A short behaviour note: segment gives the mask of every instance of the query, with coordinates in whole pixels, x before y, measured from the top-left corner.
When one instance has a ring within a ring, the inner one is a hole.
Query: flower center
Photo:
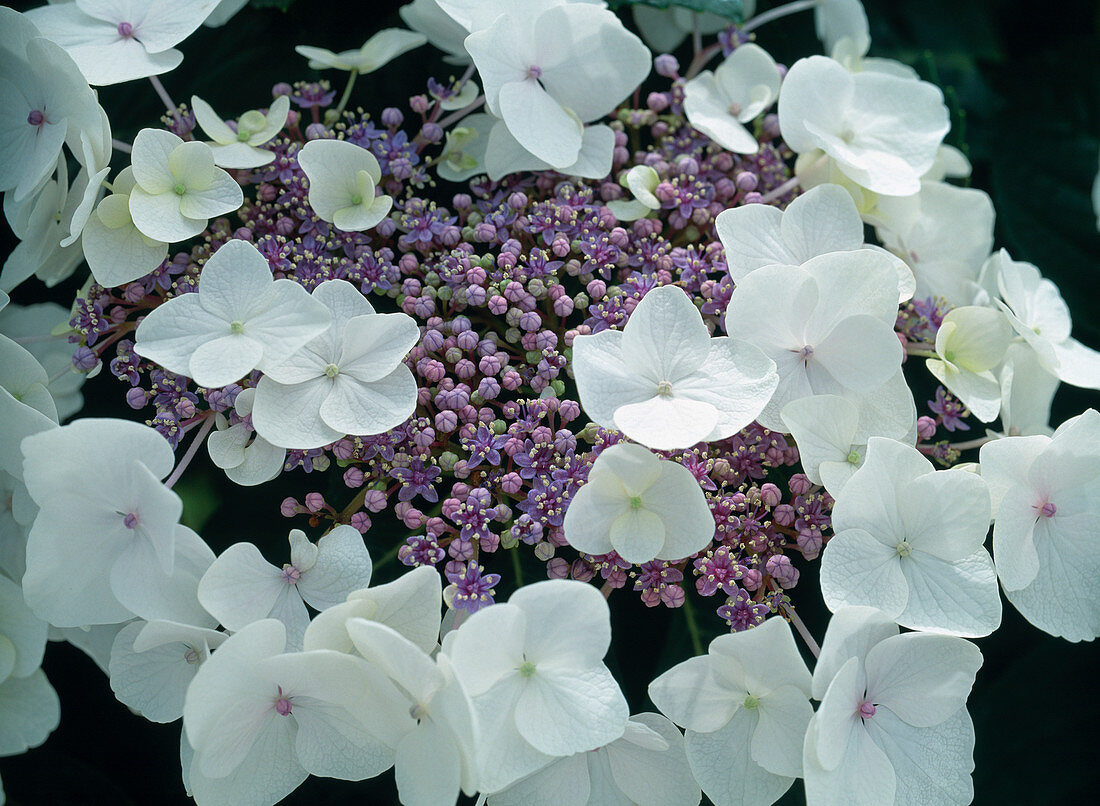
[[[729,104],[728,110],[729,114],[736,117],[741,113],[743,108],[739,103],[734,102]]]
[[[243,128],[239,128],[237,135],[237,140],[240,142],[247,142],[251,136],[251,132]]]
[[[281,576],[284,582],[290,585],[296,584],[300,580],[301,574],[300,570],[290,564],[284,564]]]
[[[897,544],[896,549],[897,554],[901,557],[908,557],[912,552],[911,544],[904,540]]]
[[[333,363],[330,363],[325,366],[324,373],[328,378],[335,378],[339,373],[339,367]]]
[[[629,501],[631,508],[635,510],[642,508],[642,500],[640,496],[632,496]]]
[[[528,678],[534,675],[536,669],[536,665],[529,661],[525,661],[519,668],[519,672],[522,677]]]
[[[799,357],[804,361],[808,361],[813,358],[815,352],[813,346],[807,345],[803,347],[798,351]]]
[[[353,206],[357,206],[362,204],[362,195],[356,194],[351,197],[351,202]]]
[[[201,655],[199,651],[192,647],[188,647],[187,651],[184,654],[184,660],[189,664],[197,664],[201,659]]]
[[[1032,507],[1037,511],[1039,516],[1050,519],[1057,513],[1057,506],[1052,502],[1046,501],[1040,505]]]
[[[291,702],[288,698],[280,697],[275,701],[275,711],[281,716],[286,716],[291,714],[292,708]]]
[[[665,397],[672,397],[672,383],[666,380],[667,381],[662,381],[658,384],[656,392],[658,396]]]
[[[864,720],[872,718],[876,712],[876,707],[870,702],[864,701],[866,702],[861,703],[859,709],[859,715]]]
[[[136,513],[131,512],[124,515],[123,524],[127,529],[135,529],[139,523],[139,519]]]
[[[116,30],[119,35],[124,38],[131,38],[134,32],[132,24],[124,21],[119,23]]]
[[[177,183],[173,189],[174,193],[179,196],[183,196],[187,192],[187,188],[185,184],[181,183]]]
[[[409,711],[410,715],[413,719],[420,720],[428,714],[427,708],[422,703],[417,703],[410,707]]]
[[[854,465],[859,463],[861,459],[859,452],[853,449],[847,454],[846,459],[847,462]]]
[[[743,704],[746,709],[752,710],[756,710],[759,706],[760,702],[758,698],[750,694],[746,696]]]
[[[41,110],[35,109],[28,114],[27,122],[32,126],[38,127],[45,122],[45,115]]]
[[[527,71],[527,77],[535,79],[539,79],[542,74],[542,69],[537,65],[530,65]]]
[[[236,320],[230,323],[231,334],[239,334],[243,333],[244,329],[244,323],[238,320]]]

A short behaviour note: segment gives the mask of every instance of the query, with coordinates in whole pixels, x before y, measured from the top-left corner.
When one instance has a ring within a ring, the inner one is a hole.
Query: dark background
[[[947,141],[967,149],[975,167],[972,184],[990,193],[998,214],[996,247],[1006,246],[1014,258],[1033,262],[1060,287],[1074,317],[1074,336],[1099,349],[1100,241],[1089,197],[1100,145],[1100,5],[1093,0],[1071,0],[1043,5],[1015,0],[864,0],[872,28],[872,55],[897,57],[946,89],[955,127]],[[974,779],[977,805],[1093,802],[1100,778],[1096,763],[1100,700],[1092,691],[1100,670],[1100,655],[1092,644],[1072,645],[1031,628],[1006,602],[1003,626],[991,637],[977,641],[986,659],[968,706],[977,730]],[[113,699],[106,679],[86,656],[67,644],[50,644],[43,666],[62,699],[62,724],[45,745],[22,756],[0,760],[0,770],[10,804],[113,804],[117,806],[188,803],[179,780],[178,725],[155,725],[133,715]],[[316,77],[293,51],[294,44],[312,44],[339,50],[358,47],[373,31],[400,24],[394,1],[296,0],[286,11],[273,7],[245,9],[224,29],[202,29],[183,44],[184,64],[162,80],[177,102],[197,93],[225,115],[263,103],[273,83]],[[307,491],[297,473],[254,492],[231,486],[201,457],[177,487],[187,502],[185,517],[218,551],[241,539],[259,543],[273,560],[285,553],[287,522],[277,515],[278,502],[286,495]],[[653,709],[643,693],[649,680],[691,653],[683,612],[643,608],[633,595],[618,592],[612,599],[615,643],[608,661],[636,711]],[[350,104],[378,112],[424,90],[429,74],[444,78],[453,71],[427,46],[402,57],[379,72],[360,78]],[[396,804],[392,773],[360,784],[312,779],[284,802],[299,804]],[[129,141],[140,127],[152,124],[163,111],[146,81],[100,90],[117,138]],[[783,63],[819,50],[808,13],[761,28],[758,41]],[[828,619],[816,588],[816,563],[791,597],[819,641]],[[87,414],[126,416],[117,383],[108,374],[86,384]],[[1097,394],[1062,386],[1051,419],[1055,424],[1098,402]],[[722,622],[706,611],[697,614],[705,639],[717,634]],[[19,303],[50,297],[44,291],[20,288]],[[66,305],[77,283],[72,281],[52,295]],[[803,802],[798,782],[781,804]],[[399,570],[390,565],[377,571],[377,580],[389,579]],[[324,73],[340,91],[344,73]],[[527,581],[540,577],[531,565]]]

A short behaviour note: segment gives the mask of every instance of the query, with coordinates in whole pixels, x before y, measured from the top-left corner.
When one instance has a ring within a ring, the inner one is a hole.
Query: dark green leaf
[[[725,18],[737,23],[742,22],[744,18],[741,0],[609,0],[609,4],[613,9],[625,6],[643,5],[663,9],[672,6],[676,6],[702,13],[711,13]]]
[[[288,10],[294,0],[250,0],[250,5],[257,8],[276,8],[284,12]]]

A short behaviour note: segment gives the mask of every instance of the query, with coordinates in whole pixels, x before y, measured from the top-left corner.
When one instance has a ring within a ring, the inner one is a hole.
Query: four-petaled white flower
[[[76,0],[76,2],[52,4],[33,9],[26,14],[41,30],[43,35],[63,47],[76,63],[90,85],[108,85],[161,74],[175,69],[182,61],[183,55],[174,47],[194,32],[218,5],[218,0],[195,0],[188,2],[173,0]]]
[[[267,260],[248,241],[232,240],[223,245],[202,267],[197,292],[182,294],[168,300],[149,313],[137,327],[134,352],[178,374],[190,377],[200,386],[218,388],[238,380],[258,367],[262,372],[284,360],[327,328],[332,320],[327,310],[299,284],[289,279],[274,280]]]
[[[192,96],[191,103],[198,124],[213,142],[209,144],[213,152],[215,164],[225,168],[238,169],[254,168],[268,164],[275,159],[275,152],[257,147],[268,142],[278,134],[286,122],[289,111],[290,99],[286,94],[274,99],[266,113],[255,110],[246,111],[236,122],[236,129],[231,128],[213,109],[209,104],[196,96]]]
[[[252,543],[242,542],[229,547],[212,564],[198,585],[198,597],[203,606],[229,630],[236,631],[253,622],[268,618],[279,619],[287,628],[287,645],[294,650],[300,648],[310,618],[305,603],[320,611],[344,602],[348,594],[369,584],[372,562],[360,533],[349,525],[339,525],[316,543],[311,543],[302,531],[295,529],[290,532],[291,561],[280,568],[269,563]]]
[[[399,425],[413,413],[417,396],[417,383],[403,360],[421,336],[415,320],[404,313],[378,314],[356,287],[344,280],[331,280],[319,284],[312,294],[333,314],[330,328],[290,357],[268,366],[258,385],[252,412],[253,428],[270,443],[290,449],[310,449],[329,444],[346,435],[375,435]]]
[[[866,456],[866,439],[857,443],[860,415],[858,406],[850,400],[834,395],[815,395],[792,401],[782,409],[781,416],[798,447],[800,464],[806,476],[816,484],[822,484],[833,497],[837,497],[849,479],[863,463]],[[894,432],[875,435],[901,440],[906,436],[906,430],[895,427]]]
[[[813,712],[810,702],[811,676],[798,652],[789,626],[783,617],[774,617],[747,631],[720,636],[710,643],[707,655],[694,657],[670,669],[652,682],[648,691],[657,708],[684,729],[688,762],[702,789],[715,803],[766,806],[776,801],[802,774],[802,742]]]
[[[457,678],[472,698],[483,738],[476,749],[479,787],[484,792],[494,792],[548,763],[552,758],[595,749],[623,736],[629,712],[620,687],[602,661],[610,645],[610,613],[606,602],[595,587],[571,580],[551,580],[520,587],[506,603],[482,608],[444,638],[443,651],[452,661]]]
[[[1002,362],[1012,337],[1012,329],[1004,314],[994,309],[976,306],[966,306],[952,309],[944,317],[936,336],[935,349],[937,358],[929,358],[926,363],[928,370],[982,422],[991,422],[999,413],[1001,401],[1001,386],[991,371]]]
[[[274,446],[256,433],[250,424],[250,416],[256,392],[254,388],[248,388],[239,392],[234,402],[234,408],[240,420],[230,426],[222,414],[216,415],[217,431],[212,432],[207,439],[207,448],[213,462],[224,471],[230,480],[242,486],[255,486],[270,481],[282,472],[286,454],[285,449]]]
[[[890,258],[869,250],[823,254],[797,266],[772,265],[759,268],[743,277],[734,290],[726,312],[726,329],[732,339],[744,340],[758,348],[776,364],[779,380],[773,397],[756,420],[764,427],[781,432],[785,427],[779,412],[790,401],[817,394],[871,394],[881,389],[900,372],[902,349],[893,329],[897,313],[897,274]],[[782,306],[773,303],[781,296],[787,300]]]
[[[194,749],[189,778],[196,802],[202,806],[271,806],[290,793],[311,774],[348,780],[361,780],[378,775],[393,764],[396,746],[414,724],[402,697],[387,677],[360,658],[327,650],[287,653],[284,624],[267,619],[250,624],[230,637],[200,667],[188,689],[183,711],[186,736]]]
[[[582,147],[583,124],[604,117],[644,79],[650,70],[650,53],[639,38],[628,31],[612,12],[594,5],[579,3],[552,6],[512,4],[488,26],[471,34],[464,42],[481,76],[489,111],[503,119],[512,135],[527,151],[557,169],[574,164]]]
[[[97,282],[106,288],[118,287],[149,274],[163,262],[168,252],[168,243],[150,238],[142,233],[134,224],[129,207],[129,196],[136,184],[131,166],[126,166],[116,177],[112,185],[112,193],[101,200],[89,217],[81,235],[81,246],[86,260]]]
[[[471,59],[464,46],[464,41],[469,31],[441,9],[436,0],[415,0],[400,7],[399,13],[403,21],[412,29],[424,35],[429,43],[445,53],[444,60],[451,64],[469,64]]]
[[[1000,625],[1001,607],[992,560],[983,546],[990,522],[990,500],[987,486],[980,477],[963,469],[937,471],[914,447],[876,436],[869,441],[865,463],[848,481],[836,499],[832,519],[834,534],[822,553],[820,575],[823,598],[833,613],[845,606],[871,606],[908,628],[965,636],[987,636]]]
[[[654,193],[660,182],[660,177],[654,169],[647,165],[637,165],[628,170],[619,180],[632,194],[633,200],[615,200],[608,202],[607,206],[620,221],[629,221],[644,217],[652,211],[661,208],[661,203]]]
[[[841,64],[820,55],[796,61],[783,81],[778,104],[780,128],[787,144],[799,155],[816,150],[835,161],[841,171],[859,185],[876,193],[905,196],[919,192],[921,176],[932,166],[941,141],[949,128],[949,116],[940,90],[932,84],[877,72],[849,73]]]
[[[793,201],[782,211],[772,205],[750,204],[724,210],[715,218],[715,227],[725,251],[726,262],[732,279],[738,283],[750,272],[767,265],[800,265],[815,257],[834,252],[865,250],[886,254],[880,247],[864,243],[862,219],[851,196],[842,186],[826,183],[808,190]],[[898,302],[902,303],[912,298],[916,285],[912,271],[899,258],[892,261],[898,276]]]
[[[573,343],[573,365],[580,403],[591,420],[605,427],[619,430],[634,440],[656,450],[687,448],[701,441],[712,441],[731,436],[757,418],[779,383],[774,362],[742,338],[711,338],[700,313],[682,288],[671,286],[653,288],[640,300],[623,330],[606,330],[593,335],[578,336]]]
[[[814,673],[812,694],[822,702],[806,730],[803,759],[807,801],[820,806],[924,806],[931,803],[963,806],[973,801],[973,768],[974,728],[965,704],[983,657],[975,645],[960,638],[916,632],[900,634],[891,620],[872,608],[854,607],[838,611],[831,620]]]
[[[367,40],[360,48],[336,53],[330,50],[314,46],[300,45],[295,48],[296,52],[309,59],[309,67],[317,70],[329,68],[355,72],[362,74],[374,72],[398,56],[427,42],[428,38],[423,34],[407,30],[393,28],[380,31]]]
[[[1100,574],[1100,554],[1095,526],[1100,508],[1100,415],[1093,408],[1065,422],[1049,437],[1042,435],[999,439],[981,446],[981,473],[990,486],[994,507],[993,553],[998,575],[1007,598],[1032,624],[1049,633],[1071,641],[1092,640],[1100,634],[1100,599],[1095,582]]]
[[[566,539],[575,549],[597,556],[614,551],[629,563],[642,564],[654,559],[675,560],[690,556],[706,547],[714,537],[714,519],[698,482],[689,470],[675,462],[663,461],[642,446],[623,442],[605,448],[593,464],[586,482],[570,500],[563,524]]]
[[[170,243],[185,240],[201,233],[206,227],[210,218],[235,211],[243,205],[243,190],[228,173],[215,166],[213,152],[207,144],[196,141],[186,142],[171,132],[147,128],[141,130],[134,140],[131,159],[135,184],[129,194],[129,210],[135,226],[149,238]]]
[[[736,153],[754,154],[760,149],[756,137],[743,125],[751,122],[775,102],[780,90],[780,76],[774,60],[763,48],[749,42],[737,48],[714,72],[704,71],[684,85],[683,108],[691,126],[707,135],[717,144]]]
[[[297,159],[309,182],[309,202],[317,216],[344,231],[363,231],[375,226],[389,213],[394,200],[386,195],[376,195],[376,188],[381,179],[380,165],[374,155],[366,149],[346,141],[336,140],[315,140],[308,143],[298,152]]]

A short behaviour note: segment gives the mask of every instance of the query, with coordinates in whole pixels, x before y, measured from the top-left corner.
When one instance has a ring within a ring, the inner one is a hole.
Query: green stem
[[[354,68],[350,70],[348,81],[336,108],[326,113],[326,117],[332,117],[332,124],[339,120],[347,104],[358,75],[358,70]]]
[[[695,618],[695,612],[689,596],[685,596],[684,604],[682,606],[686,621],[690,639],[692,644],[694,655],[700,655],[705,654],[700,633]]]

